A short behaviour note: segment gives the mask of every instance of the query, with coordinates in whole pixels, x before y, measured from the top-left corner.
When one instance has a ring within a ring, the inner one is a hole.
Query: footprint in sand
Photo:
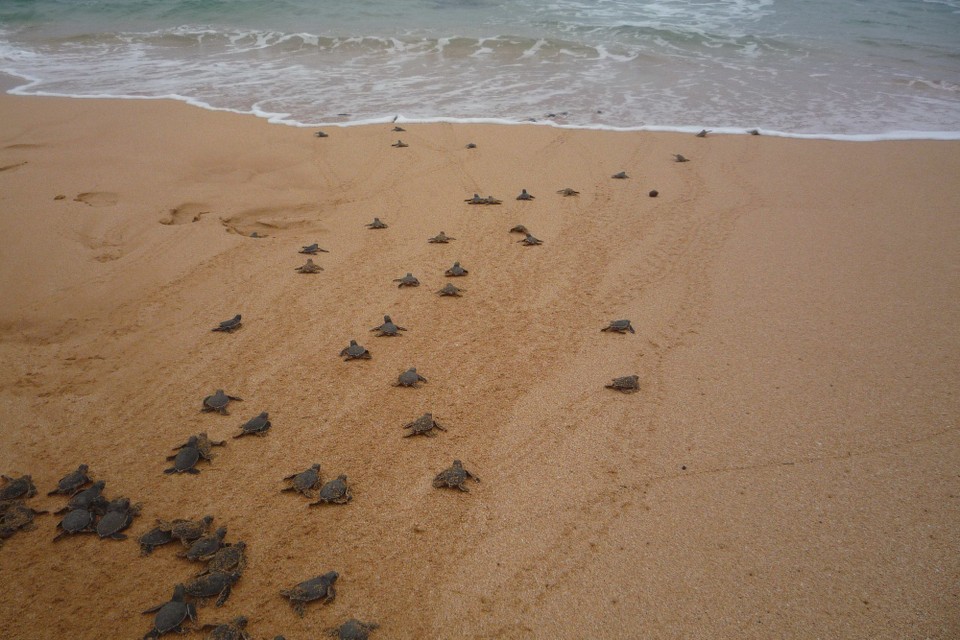
[[[0,172],[13,171],[18,169],[23,166],[27,164],[27,161],[17,163],[9,165],[0,166]]]
[[[110,192],[84,192],[75,197],[73,201],[82,202],[90,206],[99,207],[106,207],[115,205],[119,199],[118,194]]]
[[[200,221],[203,215],[209,213],[207,205],[202,203],[183,203],[177,207],[169,210],[169,212],[158,221],[165,225],[179,225],[196,222]]]

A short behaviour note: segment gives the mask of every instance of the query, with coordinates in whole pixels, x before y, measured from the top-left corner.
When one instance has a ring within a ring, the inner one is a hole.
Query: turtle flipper
[[[223,591],[218,598],[215,603],[215,607],[221,607],[225,602],[228,598],[231,592],[231,587],[229,584]]]
[[[191,468],[186,470],[186,473],[193,474],[199,474],[200,472],[201,471],[195,468]]]
[[[174,467],[170,467],[172,468],[165,469],[164,472],[166,474],[173,474],[178,472],[176,468]]]

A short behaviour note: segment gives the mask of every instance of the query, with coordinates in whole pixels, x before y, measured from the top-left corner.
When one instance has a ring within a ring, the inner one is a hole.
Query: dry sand
[[[84,461],[108,491],[144,503],[130,538],[149,530],[155,518],[213,516],[249,548],[250,565],[224,609],[201,608],[201,623],[248,615],[253,638],[313,639],[350,616],[382,625],[372,638],[953,638],[960,636],[960,405],[960,142],[843,143],[758,137],[571,131],[536,126],[411,125],[400,135],[383,125],[328,130],[330,136],[165,101],[87,101],[3,96],[0,100],[0,472],[32,474],[41,493],[30,504],[54,510],[65,500],[44,496],[61,476]],[[57,517],[40,516],[37,530],[15,534],[0,551],[0,638],[133,638],[151,628],[141,610],[169,599],[173,586],[197,571],[168,546],[143,559],[136,544],[77,536],[51,544]],[[225,439],[259,411],[269,411],[274,425],[267,437],[232,440],[198,476],[164,476],[169,448],[200,430]],[[301,497],[280,493],[281,477],[321,462],[325,477],[348,474],[355,497],[350,505],[308,509]],[[333,604],[311,604],[301,620],[277,592],[331,568],[341,574]],[[466,493],[431,488],[431,478],[457,457],[483,480]],[[428,410],[449,429],[435,438],[402,438],[401,426]],[[219,387],[244,398],[227,417],[200,413],[201,399]],[[316,242],[328,250],[319,275],[297,275],[299,246]],[[469,269],[460,299],[434,296],[454,259]],[[374,338],[369,331],[385,313],[410,330],[399,338]],[[373,352],[373,360],[344,363],[336,355],[354,337]],[[392,388],[396,375],[412,365],[430,380],[420,389]],[[613,376],[640,376],[641,392],[625,396],[603,387]],[[601,334],[600,327],[619,317],[632,319],[637,335]],[[232,335],[209,332],[212,325],[241,312],[245,327]],[[545,244],[524,248],[508,228],[525,223]],[[476,208],[462,201],[475,192],[502,198],[502,206]],[[411,271],[424,285],[400,290],[391,280]],[[447,245],[426,244],[441,229],[458,239]],[[376,215],[390,225],[380,232],[364,228]],[[522,187],[537,197],[532,203],[513,200]],[[556,195],[563,186],[580,190],[578,198]]]

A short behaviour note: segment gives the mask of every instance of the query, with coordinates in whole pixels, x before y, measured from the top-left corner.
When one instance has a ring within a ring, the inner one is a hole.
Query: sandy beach
[[[111,498],[124,495],[144,505],[125,542],[78,535],[51,543],[60,516],[38,515],[35,530],[18,532],[0,548],[0,638],[141,638],[154,619],[139,612],[169,599],[174,586],[200,571],[171,544],[141,558],[136,539],[159,519],[213,517],[232,542],[246,541],[249,565],[223,608],[201,607],[200,625],[247,615],[252,638],[314,639],[351,617],[380,624],[371,639],[540,638],[569,639],[696,638],[957,638],[960,631],[960,142],[914,141],[857,143],[748,136],[570,130],[539,126],[420,124],[326,128],[328,135],[169,101],[76,100],[0,96],[0,400],[0,471],[9,476],[31,474],[39,492],[30,506],[57,510],[66,498],[46,495],[63,475],[85,462]],[[350,504],[307,507],[308,499],[282,492],[282,478],[317,463],[325,480],[347,474],[354,498]],[[201,430],[227,442],[197,475],[164,475],[170,449]],[[301,619],[278,591],[331,569],[341,573],[332,604],[309,603]],[[466,492],[435,489],[430,480],[456,458],[481,479]],[[448,430],[435,437],[403,438],[403,426],[428,411]],[[203,398],[220,388],[241,398],[226,416],[200,412]],[[241,423],[267,410],[273,425],[267,436],[232,439]],[[299,248],[315,242],[328,251],[314,258],[323,272],[301,275]],[[640,392],[625,395],[603,387],[614,377],[639,375]],[[371,360],[345,362],[337,355],[353,338],[372,352]],[[373,336],[385,313],[408,330],[399,338]],[[411,366],[429,380],[418,390],[391,386]],[[544,244],[527,248],[509,228],[526,225]],[[244,326],[230,335],[209,330],[239,312]],[[636,335],[600,332],[615,319],[631,319]],[[468,206],[473,193],[501,198],[499,206]],[[466,290],[461,298],[435,295],[449,280]],[[400,289],[393,281],[411,271],[422,286]],[[461,279],[443,277],[455,260],[470,271]],[[441,229],[456,241],[427,244]],[[388,229],[366,229],[376,215]],[[537,199],[516,201],[522,188]]]

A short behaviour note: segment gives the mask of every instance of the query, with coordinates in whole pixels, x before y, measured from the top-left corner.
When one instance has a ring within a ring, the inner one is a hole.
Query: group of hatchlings
[[[216,596],[215,607],[223,605],[246,567],[245,542],[226,543],[226,526],[210,532],[213,515],[197,520],[158,520],[155,527],[140,537],[141,555],[148,555],[156,548],[178,539],[186,550],[177,555],[191,561],[207,562],[206,568],[188,581],[176,585],[170,600],[145,610],[144,614],[155,613],[153,626],[143,639],[190,630],[184,624],[197,621],[197,606]],[[68,504],[54,513],[64,513],[53,541],[79,533],[95,533],[101,538],[120,540],[142,508],[125,497],[108,500],[103,494],[105,481],[92,481],[85,464],[63,477],[49,495],[69,495]],[[4,475],[5,484],[0,491],[0,543],[19,530],[34,529],[33,517],[49,512],[34,510],[25,501],[37,493],[30,475],[13,478]],[[309,468],[282,478],[290,484],[280,491],[299,493],[314,501],[308,505],[346,504],[353,498],[345,474],[323,484],[318,463]],[[175,454],[167,457],[174,464],[163,472],[167,474],[198,474],[197,463],[213,459],[212,448],[226,443],[212,440],[203,431],[174,448]],[[313,601],[331,602],[335,597],[336,571],[330,571],[280,591],[302,617],[305,603]],[[481,480],[465,468],[460,460],[454,460],[451,466],[436,475],[432,486],[468,492],[467,480]],[[200,630],[209,630],[208,640],[249,640],[246,617],[241,616],[225,623],[201,625]],[[446,429],[429,412],[404,425],[404,437],[421,435],[431,437]],[[342,640],[365,640],[378,625],[351,619],[329,632]],[[220,389],[203,399],[202,411],[227,415],[229,402],[243,400]],[[268,412],[262,412],[244,423],[234,438],[250,435],[265,436],[271,426]],[[605,387],[626,393],[639,391],[639,376],[631,375],[615,378]],[[372,358],[371,353],[353,339],[339,354],[345,361]],[[405,330],[386,315],[382,324],[371,329],[379,337],[395,337]],[[393,386],[414,387],[428,380],[412,368],[401,373]],[[509,232],[525,234],[519,242],[529,247],[543,244],[524,225],[516,225]],[[636,333],[629,320],[613,320],[601,332]],[[213,327],[212,331],[230,333],[243,325],[239,314]],[[471,205],[500,205],[501,200],[476,194],[464,201]],[[419,287],[420,281],[410,273],[394,280],[401,287]],[[324,270],[310,259],[295,271],[310,274]],[[449,283],[436,294],[458,297],[465,291]],[[456,262],[444,274],[449,277],[466,276],[469,272]],[[302,247],[300,253],[312,256],[325,251],[316,243]],[[441,232],[427,242],[442,245],[456,239]],[[372,229],[388,228],[378,217],[366,226]],[[516,199],[522,202],[535,199],[524,188]],[[580,195],[577,191],[567,188],[557,191],[565,197]],[[612,178],[623,179],[628,176],[622,172]]]

